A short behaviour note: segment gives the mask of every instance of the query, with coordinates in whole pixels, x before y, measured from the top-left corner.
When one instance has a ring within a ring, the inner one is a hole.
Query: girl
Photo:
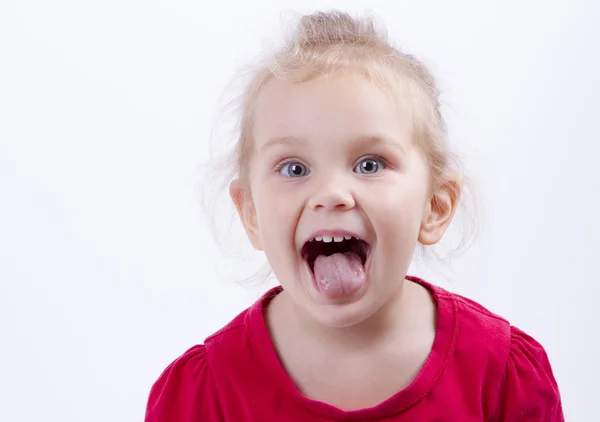
[[[252,246],[264,252],[281,286],[273,289],[214,335],[187,351],[164,371],[151,390],[146,415],[146,422],[288,421],[514,421],[557,422],[563,420],[559,391],[544,349],[534,339],[474,302],[406,274],[417,244],[428,246],[439,243],[454,215],[461,195],[461,180],[448,152],[435,82],[426,68],[417,60],[393,48],[368,20],[357,20],[341,12],[306,15],[290,43],[266,62],[244,94],[240,136],[235,153],[238,177],[230,184],[230,193]]]

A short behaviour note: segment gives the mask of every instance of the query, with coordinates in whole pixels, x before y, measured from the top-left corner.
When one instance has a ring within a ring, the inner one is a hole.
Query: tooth
[[[334,237],[334,242],[342,242],[344,239],[344,237],[342,236],[340,237]]]
[[[351,240],[352,236],[344,236],[345,240]]]
[[[322,240],[324,240],[322,241],[328,243],[332,242],[333,238],[329,236],[323,236]]]
[[[323,239],[323,237],[321,236],[316,236],[315,239],[317,241],[322,241]]]

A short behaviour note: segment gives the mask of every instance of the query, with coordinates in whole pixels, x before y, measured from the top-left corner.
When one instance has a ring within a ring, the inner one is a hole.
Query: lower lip
[[[332,302],[342,301],[346,301],[350,298],[354,298],[362,294],[367,287],[369,282],[368,275],[370,267],[372,251],[370,248],[367,254],[367,258],[363,266],[365,274],[365,284],[361,289],[349,296],[345,296],[337,300],[328,299],[328,301],[334,301]],[[304,265],[311,278],[314,289],[318,292],[320,296],[323,296],[316,280],[314,274],[309,265],[307,261],[303,259]]]

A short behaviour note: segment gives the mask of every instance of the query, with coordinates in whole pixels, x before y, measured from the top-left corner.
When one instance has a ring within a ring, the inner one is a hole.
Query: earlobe
[[[259,233],[254,204],[250,194],[249,190],[241,180],[237,179],[230,184],[229,194],[235,206],[241,221],[253,247],[258,250],[262,250]]]
[[[438,243],[441,239],[453,218],[457,208],[460,196],[461,186],[457,180],[451,179],[442,184],[434,193],[426,207],[419,233],[418,241],[422,244],[428,246]]]

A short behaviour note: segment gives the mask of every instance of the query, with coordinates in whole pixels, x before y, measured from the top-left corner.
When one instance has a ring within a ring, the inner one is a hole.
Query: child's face
[[[431,209],[430,177],[426,160],[413,141],[411,114],[358,74],[318,79],[300,85],[271,80],[258,97],[253,134],[254,150],[250,163],[250,192],[244,192],[238,181],[233,183],[231,192],[253,245],[264,251],[275,275],[295,304],[322,323],[333,326],[346,326],[363,321],[398,294],[418,240],[422,236],[429,244],[437,241],[444,229],[435,225],[436,215]],[[361,238],[365,243],[353,240],[327,243],[310,240],[327,234]],[[338,251],[337,258],[326,257]],[[323,256],[314,260],[320,252]]]

